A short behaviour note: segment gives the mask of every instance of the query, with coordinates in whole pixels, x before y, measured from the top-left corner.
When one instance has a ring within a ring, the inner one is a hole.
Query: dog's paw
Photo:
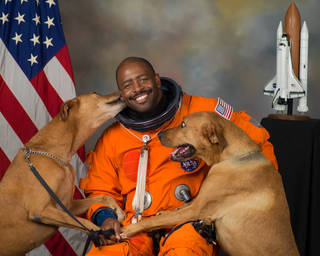
[[[124,233],[120,233],[120,238],[124,240],[127,239],[129,239],[129,237]]]
[[[141,226],[138,222],[138,224],[130,224],[126,226],[121,227],[120,237],[123,239],[128,239],[132,237],[138,233],[144,230],[140,228],[142,227]]]

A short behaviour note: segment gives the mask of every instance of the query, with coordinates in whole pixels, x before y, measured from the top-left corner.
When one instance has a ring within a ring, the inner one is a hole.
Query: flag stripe
[[[2,40],[0,40],[0,49],[1,63],[6,63],[0,66],[0,74],[7,85],[20,103],[23,107],[25,111],[38,129],[42,128],[50,119],[47,111],[45,106],[35,90],[26,76],[8,50]]]
[[[57,59],[57,58],[53,57],[47,64],[44,68],[44,71],[47,77],[49,82],[54,88],[58,93],[62,99],[62,101],[66,101],[72,99],[75,95],[75,91],[73,82],[69,75],[65,70],[61,64]]]
[[[10,160],[8,158],[2,150],[2,148],[0,148],[0,164],[1,162],[0,169],[0,180],[1,180],[7,169],[10,164]]]
[[[0,135],[1,133],[0,140],[0,146],[3,152],[6,156],[9,161],[12,161],[20,148],[24,145],[23,144],[16,134],[12,129],[5,118],[3,116],[1,112],[0,113]]]
[[[51,255],[46,246],[44,244],[42,245],[36,248],[38,249],[34,250],[33,250],[26,255],[29,256],[51,256]]]
[[[77,167],[77,175],[75,183],[78,185],[80,181],[80,178],[86,178],[87,168],[84,163],[81,159],[80,157],[79,159],[79,154],[75,154],[72,158],[70,162],[72,165]]]
[[[50,113],[51,117],[55,117],[56,115],[59,111],[61,104],[63,103],[61,99],[55,90],[50,84],[44,72],[42,71],[30,81],[44,103],[46,107],[48,112]]]
[[[85,162],[85,150],[84,146],[80,148],[79,148],[77,152],[78,155],[82,161],[83,162]],[[87,171],[86,169],[85,172]]]
[[[82,199],[84,198],[84,196],[78,186],[76,186],[76,190],[75,188],[73,199],[75,200]]]
[[[75,251],[79,253],[77,254],[81,254],[78,252],[83,252],[84,246],[85,246],[85,242],[88,236],[85,232],[80,231],[62,227],[61,228],[60,226],[59,231],[65,239],[73,249]],[[79,243],[79,240],[84,242],[80,243]]]
[[[23,143],[24,144],[38,131],[30,118],[26,113],[24,108],[20,104],[4,82],[1,76],[0,77],[1,92],[0,97],[0,110],[12,128],[18,136]]]
[[[69,75],[73,82],[74,85],[74,76],[73,74],[71,62],[68,53],[68,49],[66,44],[57,54],[56,57],[64,68]]]
[[[58,230],[53,237],[45,243],[45,245],[52,256],[59,256],[64,255],[73,256],[77,256],[77,255],[72,248],[69,243],[65,242],[65,240],[61,233]]]

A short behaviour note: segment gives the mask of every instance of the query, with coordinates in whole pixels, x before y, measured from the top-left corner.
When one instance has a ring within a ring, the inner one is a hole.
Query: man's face
[[[151,68],[147,65],[143,63],[135,62],[137,63],[125,63],[121,65],[118,71],[117,77],[117,81],[118,85],[121,95],[121,99],[126,103],[128,107],[138,112],[148,112],[154,109],[158,104],[162,96],[162,92],[160,88],[161,84],[160,79],[158,74],[154,74]]]

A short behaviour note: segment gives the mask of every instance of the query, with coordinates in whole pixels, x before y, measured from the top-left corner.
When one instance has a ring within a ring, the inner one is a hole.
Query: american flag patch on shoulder
[[[223,117],[228,120],[230,120],[231,117],[233,112],[233,108],[221,99],[219,97],[218,100],[217,104],[215,108],[215,112],[222,116]]]

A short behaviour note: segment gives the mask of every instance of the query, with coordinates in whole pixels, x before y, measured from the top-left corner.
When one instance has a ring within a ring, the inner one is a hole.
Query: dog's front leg
[[[96,200],[91,200],[95,198],[85,198],[87,199],[72,200],[70,208],[69,207],[70,212],[74,215],[79,215],[85,213],[89,208],[92,204],[97,203]]]
[[[101,203],[109,207],[113,208],[116,212],[118,216],[118,220],[121,222],[125,217],[125,214],[112,197],[106,196],[97,196],[99,197],[95,197],[77,200],[73,200],[72,202],[69,210],[75,215],[79,215],[87,211],[92,204],[97,203]]]
[[[184,203],[184,204],[170,211],[172,211],[172,212],[180,210],[190,205],[192,202],[187,202],[189,203]],[[162,210],[164,211],[158,211],[156,214],[156,216],[162,215],[164,213],[168,211],[166,210]]]
[[[63,227],[79,229],[83,231],[87,231],[78,223],[67,214],[67,213],[52,206],[47,207],[41,211],[29,211],[29,218],[33,221],[44,224],[56,226],[58,227],[63,226]],[[90,230],[100,230],[100,228],[91,222],[83,218],[77,217],[76,218],[77,220]]]

